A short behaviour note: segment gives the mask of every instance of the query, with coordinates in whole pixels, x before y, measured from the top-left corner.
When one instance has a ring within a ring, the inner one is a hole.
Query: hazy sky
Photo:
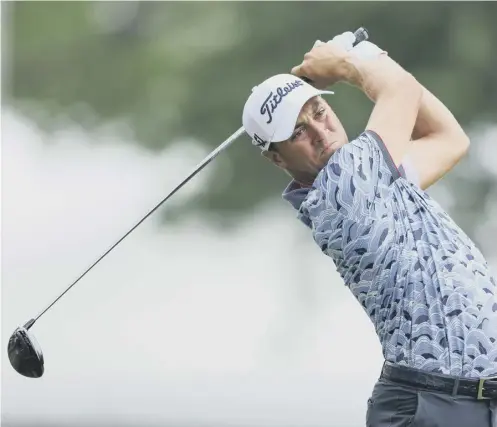
[[[275,204],[240,225],[235,233],[220,234],[196,216],[187,216],[180,225],[158,227],[158,215],[150,218],[36,323],[32,330],[45,352],[45,375],[39,379],[28,379],[16,374],[2,352],[2,408],[5,420],[74,420],[76,416],[83,418],[125,420],[186,422],[200,421],[217,425],[305,426],[354,426],[363,424],[367,399],[381,366],[381,353],[369,320],[341,282],[331,261],[320,253],[303,226],[294,219],[294,213],[275,194]],[[193,143],[183,142],[158,155],[149,154],[130,144],[121,144],[111,133],[91,136],[74,126],[50,137],[13,111],[4,109],[2,152],[2,349],[15,327],[38,314],[46,305],[173,187],[206,154]],[[197,195],[215,162],[175,197],[175,202]],[[283,263],[292,267],[282,270]]]

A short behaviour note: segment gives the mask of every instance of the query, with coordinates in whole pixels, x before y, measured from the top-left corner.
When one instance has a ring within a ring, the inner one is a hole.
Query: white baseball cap
[[[260,147],[263,151],[267,151],[271,143],[284,141],[291,137],[298,117],[303,106],[311,98],[324,94],[331,94],[335,92],[318,90],[303,80],[291,74],[279,74],[269,78],[253,89],[244,106],[242,119],[245,130],[251,138],[254,145]]]

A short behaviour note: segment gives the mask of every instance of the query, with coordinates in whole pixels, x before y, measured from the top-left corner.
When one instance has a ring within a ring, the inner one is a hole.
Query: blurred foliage
[[[3,27],[9,44],[7,67],[2,72],[3,103],[13,104],[36,119],[48,131],[59,123],[53,118],[64,114],[89,129],[115,119],[129,124],[137,141],[152,150],[161,149],[182,137],[195,138],[212,150],[240,126],[243,105],[252,87],[271,75],[290,70],[317,39],[326,40],[341,32],[364,26],[369,30],[372,41],[384,48],[448,106],[466,129],[480,122],[494,122],[497,115],[497,49],[496,2],[123,2],[2,2]],[[288,178],[260,158],[246,137],[216,161],[227,166],[218,168],[206,190],[188,209],[201,209],[225,220],[238,218],[279,195]],[[483,173],[461,183],[457,176],[449,181],[454,187],[464,185],[471,198],[461,198],[453,213],[470,235],[480,219],[479,211],[495,182]],[[341,84],[331,102],[352,137],[362,130],[371,109],[371,103],[358,90]],[[33,100],[43,107],[44,114],[35,113],[32,107]],[[220,192],[217,188],[220,180],[229,182]],[[457,170],[463,175],[464,164]]]

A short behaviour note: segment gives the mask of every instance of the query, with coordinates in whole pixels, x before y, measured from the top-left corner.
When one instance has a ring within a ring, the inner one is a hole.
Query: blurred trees
[[[369,30],[372,41],[378,44],[445,102],[466,129],[481,122],[496,122],[497,113],[497,25],[497,2],[176,2],[2,2],[3,40],[11,47],[3,49],[2,102],[15,105],[48,130],[57,125],[56,117],[67,116],[90,129],[112,120],[129,123],[139,142],[150,149],[160,149],[183,137],[196,138],[210,149],[218,145],[240,126],[243,105],[253,86],[273,74],[289,71],[317,39],[326,40],[341,32],[364,26]],[[246,137],[215,162],[231,167],[220,167],[202,197],[189,207],[219,213],[219,218],[233,219],[280,195],[288,178],[262,160]],[[477,172],[471,179],[461,180],[469,197],[460,198],[452,213],[471,234],[485,211],[481,209],[495,184],[495,177]],[[330,101],[352,137],[362,130],[372,105],[359,91],[341,84]],[[456,175],[464,175],[464,163],[448,181],[449,185],[463,185]],[[217,181],[231,181],[223,191],[216,191]],[[45,112],[33,108],[33,102]]]

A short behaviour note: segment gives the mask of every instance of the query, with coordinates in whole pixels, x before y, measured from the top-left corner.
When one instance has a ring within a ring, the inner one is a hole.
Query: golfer
[[[409,73],[375,45],[365,41],[353,48],[353,33],[345,33],[326,43],[318,42],[288,74],[273,76],[254,88],[244,107],[243,122],[245,129],[265,157],[293,178],[282,195],[297,211],[297,216],[310,230],[315,241],[324,254],[331,257],[344,282],[373,322],[385,361],[367,406],[367,427],[497,427],[497,286],[486,260],[472,241],[425,191],[455,166],[468,150],[469,139],[450,111]],[[323,95],[332,93],[322,89],[338,82],[344,82],[359,88],[375,104],[364,131],[350,142],[342,125]],[[298,77],[310,78],[312,86]]]

